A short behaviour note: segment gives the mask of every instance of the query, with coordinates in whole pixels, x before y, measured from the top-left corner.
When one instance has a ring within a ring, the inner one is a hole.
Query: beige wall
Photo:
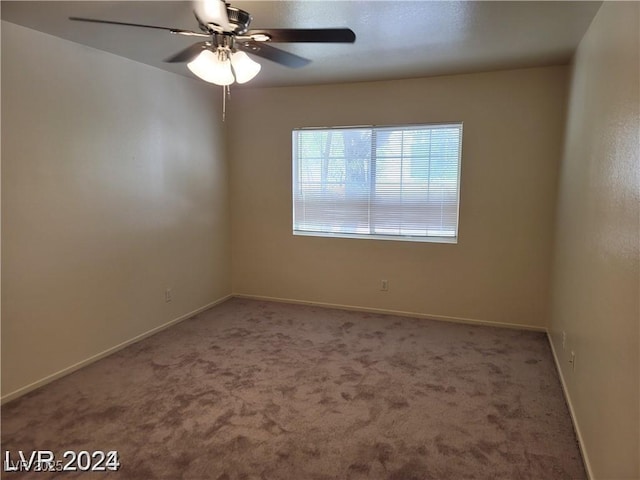
[[[640,130],[639,25],[640,3],[605,2],[582,41],[576,55],[572,78],[565,153],[562,164],[557,229],[551,335],[593,477],[599,479],[640,479],[639,408],[640,359],[639,354],[640,302],[639,231],[640,201],[639,158]],[[576,355],[575,370],[568,362],[572,350]],[[562,331],[567,334],[566,349],[562,347]]]
[[[2,397],[230,294],[230,249],[228,218],[228,178],[217,88],[18,26],[2,22]],[[165,304],[165,287],[172,287],[173,301]]]
[[[231,98],[228,132],[232,186],[233,293],[381,309],[546,328],[548,316],[551,249],[558,162],[561,157],[567,77],[566,66],[421,79],[340,85],[236,90]],[[459,238],[458,245],[293,236],[291,206],[291,132],[295,127],[464,121]],[[379,292],[380,279],[389,279],[389,292]]]

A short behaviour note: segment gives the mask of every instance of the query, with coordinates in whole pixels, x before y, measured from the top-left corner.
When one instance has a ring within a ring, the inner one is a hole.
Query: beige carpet
[[[244,479],[387,479],[391,480],[436,479],[586,479],[575,436],[545,335],[540,333],[457,324],[294,305],[233,299],[2,407],[2,450],[14,458],[19,450],[52,449],[60,458],[65,450],[81,451],[118,450],[121,464],[120,472],[3,474],[3,478]]]

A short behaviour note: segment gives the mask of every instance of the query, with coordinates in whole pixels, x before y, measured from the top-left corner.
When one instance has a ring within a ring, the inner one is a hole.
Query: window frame
[[[291,160],[292,174],[291,198],[292,202],[292,232],[294,236],[337,238],[372,240],[401,241],[408,242],[457,244],[460,236],[460,209],[463,141],[464,122],[460,121],[452,121],[448,122],[440,122],[382,125],[360,125],[338,126],[300,127],[292,129],[292,156]],[[370,184],[370,196],[375,194],[376,165],[377,159],[374,153],[377,146],[374,139],[378,130],[390,129],[405,130],[416,130],[421,128],[445,128],[449,126],[459,129],[459,142],[457,158],[455,227],[455,236],[397,234],[363,233],[350,233],[303,230],[296,230],[295,217],[297,176],[299,160],[297,156],[297,133],[303,131],[314,131],[372,129],[372,134],[369,178]]]

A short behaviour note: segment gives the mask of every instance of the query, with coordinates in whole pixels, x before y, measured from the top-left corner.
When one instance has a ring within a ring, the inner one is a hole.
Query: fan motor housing
[[[242,34],[246,32],[252,20],[251,15],[247,12],[238,8],[227,5],[227,13],[229,22],[235,27],[233,31],[237,34]]]

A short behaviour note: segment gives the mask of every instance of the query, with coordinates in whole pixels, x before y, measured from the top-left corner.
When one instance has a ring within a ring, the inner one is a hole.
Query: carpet
[[[298,480],[361,479],[415,480],[434,479],[586,479],[586,475],[546,335],[542,333],[235,298],[2,406],[2,459],[15,459],[19,451],[51,450],[59,461],[65,451],[82,452],[118,451],[119,470],[100,472],[5,472],[2,478],[163,479],[294,479]]]

